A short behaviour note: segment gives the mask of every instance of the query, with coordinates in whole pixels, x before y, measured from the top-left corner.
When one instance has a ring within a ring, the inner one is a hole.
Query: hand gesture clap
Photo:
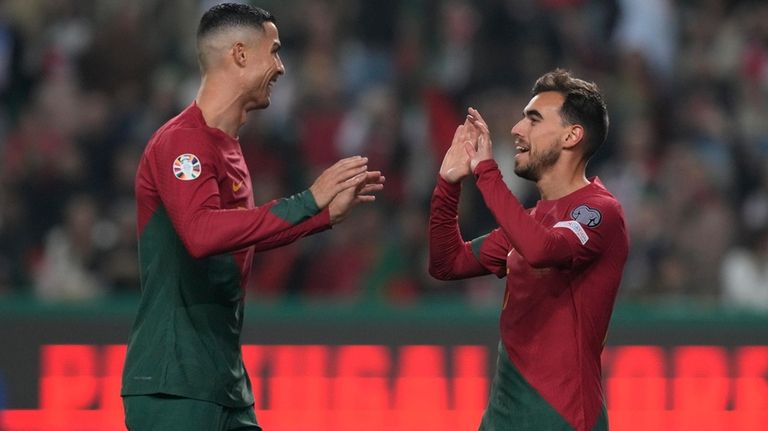
[[[472,172],[482,160],[488,160],[493,158],[492,149],[492,144],[489,129],[485,121],[477,110],[469,107],[468,112],[467,120],[478,137],[475,145],[467,144],[463,145],[470,160],[470,168]]]
[[[442,162],[439,173],[442,178],[450,183],[456,183],[462,180],[466,176],[471,174],[470,159],[464,145],[470,145],[474,147],[477,137],[477,132],[475,127],[471,124],[468,116],[464,123],[457,128],[451,145],[447,151]]]
[[[342,221],[348,214],[353,207],[360,203],[367,203],[375,201],[375,197],[372,193],[382,190],[385,178],[380,171],[372,171],[362,173],[349,180],[354,186],[345,189],[335,196],[329,205],[330,218],[331,224],[336,224]]]
[[[325,208],[340,192],[363,184],[366,177],[360,174],[366,173],[368,158],[359,156],[354,156],[340,160],[323,172],[315,181],[309,189],[315,199],[317,206],[321,209]]]

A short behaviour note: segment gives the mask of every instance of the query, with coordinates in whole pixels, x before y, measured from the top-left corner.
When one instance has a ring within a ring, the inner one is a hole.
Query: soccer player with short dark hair
[[[280,42],[275,19],[269,12],[248,5],[224,3],[210,8],[201,18],[196,41],[203,78],[195,102],[153,134],[140,161],[135,183],[142,297],[130,339],[123,375],[122,390],[127,426],[130,431],[159,430],[260,430],[253,409],[254,400],[250,383],[243,364],[240,345],[244,291],[254,252],[276,248],[325,229],[342,220],[356,204],[374,201],[372,193],[382,189],[384,178],[379,172],[367,172],[367,158],[357,156],[341,160],[322,173],[307,191],[255,207],[248,168],[245,164],[237,136],[248,111],[268,107],[272,86],[285,71],[279,56]]]
[[[601,353],[628,250],[628,237],[622,207],[597,178],[586,178],[586,164],[606,138],[609,117],[597,85],[578,79],[559,69],[541,76],[533,87],[533,97],[523,111],[523,116],[511,130],[517,151],[514,170],[517,175],[535,182],[541,196],[535,207],[526,210],[506,186],[493,157],[489,129],[479,112],[471,108],[463,125],[459,126],[443,161],[432,200],[430,216],[430,272],[435,278],[447,280],[491,274],[507,278],[500,320],[501,339],[497,369],[487,407],[480,426],[480,431],[607,430],[608,424],[601,386]],[[471,174],[499,227],[488,234],[467,242],[462,239],[458,224],[460,181]]]

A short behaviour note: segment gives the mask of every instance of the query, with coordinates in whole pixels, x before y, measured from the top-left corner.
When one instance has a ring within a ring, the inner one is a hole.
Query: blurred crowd
[[[320,172],[340,157],[362,153],[370,158],[369,167],[384,171],[388,184],[375,204],[361,207],[330,234],[322,234],[256,257],[249,300],[285,299],[386,302],[404,304],[453,296],[474,304],[496,306],[504,284],[492,276],[452,283],[432,281],[426,272],[426,230],[429,202],[441,158],[468,106],[479,108],[491,126],[496,154],[510,188],[529,206],[538,198],[534,187],[513,175],[510,128],[520,116],[535,78],[554,67],[563,67],[602,86],[612,118],[609,140],[588,167],[623,203],[631,234],[631,252],[620,295],[623,300],[675,300],[744,305],[768,310],[768,24],[768,2],[713,0],[267,0],[254,3],[276,14],[287,72],[276,84],[269,109],[252,113],[239,138],[252,173],[256,204],[304,190]],[[200,14],[216,2],[180,0],[105,1],[101,0],[0,0],[0,296],[30,293],[47,300],[79,300],[139,292],[133,181],[138,160],[151,132],[193,101],[199,80],[193,37]],[[495,227],[471,181],[465,182],[461,209],[462,231],[468,240]]]

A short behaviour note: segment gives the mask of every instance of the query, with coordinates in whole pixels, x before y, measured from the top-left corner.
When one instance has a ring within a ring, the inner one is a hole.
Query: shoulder
[[[159,130],[153,138],[145,152],[146,166],[154,171],[159,179],[171,174],[179,179],[195,179],[202,175],[218,177],[222,171],[222,160],[216,143],[205,130],[192,127],[173,127]]]
[[[611,235],[627,236],[627,231],[624,212],[620,202],[596,179],[591,185],[571,199],[568,206],[568,218],[577,222],[584,228],[610,237]]]
[[[571,202],[572,212],[574,216],[584,217],[591,214],[590,210],[599,212],[601,216],[613,218],[624,221],[624,211],[619,201],[602,183],[598,178],[593,178],[590,185],[585,189],[583,193]]]
[[[570,205],[568,216],[582,225],[588,228],[596,229],[602,225],[619,223],[623,225],[624,216],[620,206],[613,202],[601,200],[589,199],[575,201]]]
[[[195,114],[195,106],[190,106],[176,116],[167,121],[164,125],[159,128],[152,137],[148,146],[148,150],[153,151],[166,151],[173,152],[190,148],[194,148],[198,150],[207,151],[215,148],[215,138]]]
[[[169,127],[158,130],[152,139],[147,151],[160,158],[175,157],[184,154],[194,154],[201,156],[215,157],[217,145],[213,136],[204,129],[193,127]]]

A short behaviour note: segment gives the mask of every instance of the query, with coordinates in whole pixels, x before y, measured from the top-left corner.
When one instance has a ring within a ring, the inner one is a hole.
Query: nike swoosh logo
[[[242,186],[243,184],[243,182],[241,182],[237,183],[233,181],[232,184],[232,191],[234,192],[238,192]]]

